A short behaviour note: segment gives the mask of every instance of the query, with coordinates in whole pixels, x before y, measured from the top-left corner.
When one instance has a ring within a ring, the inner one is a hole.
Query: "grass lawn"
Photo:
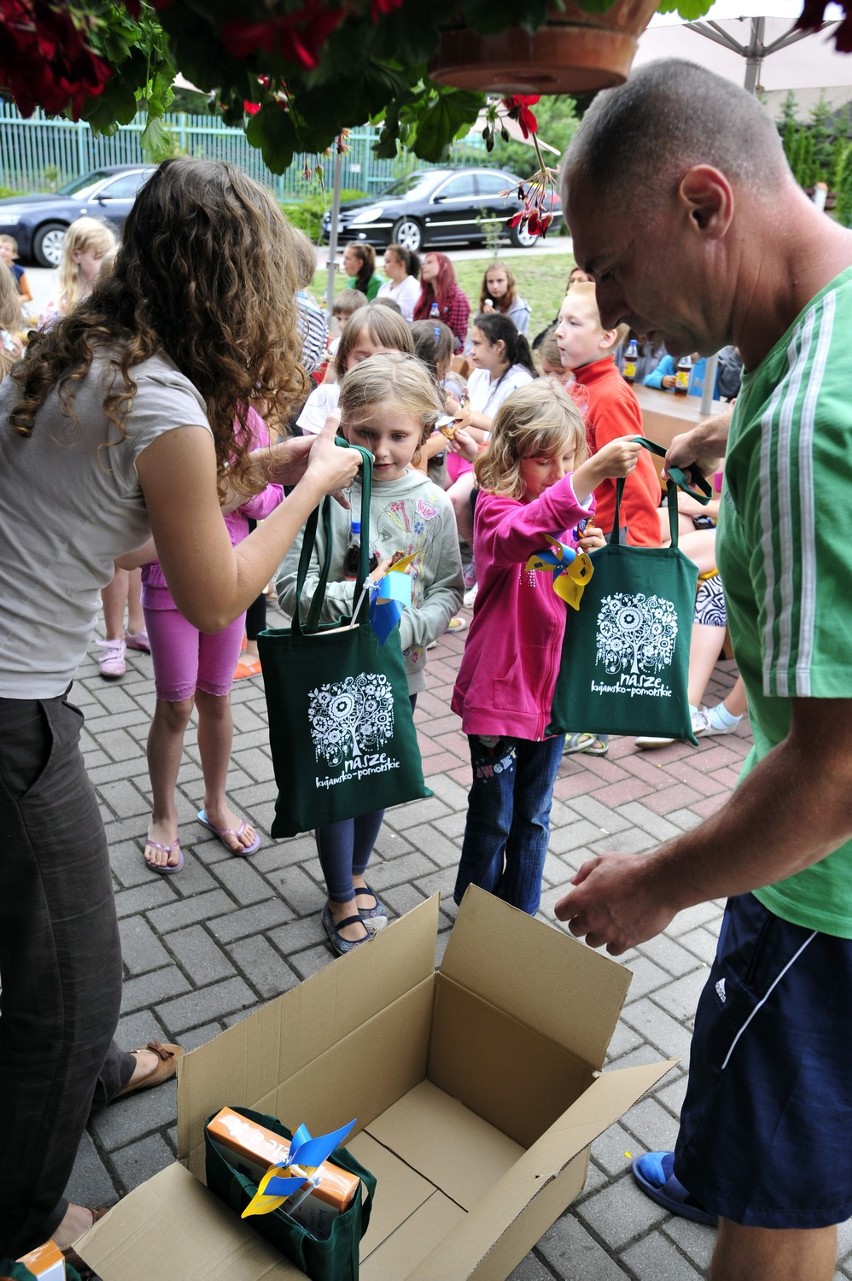
[[[574,264],[573,256],[566,250],[564,254],[538,254],[534,248],[519,254],[513,254],[505,260],[515,276],[517,292],[530,304],[532,310],[528,332],[529,341],[541,330],[554,320],[564,296],[568,275]],[[477,313],[482,282],[488,263],[483,259],[454,260],[456,275],[460,286],[470,300],[472,317]],[[325,298],[326,273],[324,268],[319,268],[310,289],[319,302]],[[340,275],[339,289],[344,288],[344,277]]]

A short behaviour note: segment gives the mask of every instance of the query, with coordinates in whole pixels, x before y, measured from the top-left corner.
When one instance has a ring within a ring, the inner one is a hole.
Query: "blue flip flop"
[[[654,1151],[632,1159],[632,1170],[635,1181],[647,1196],[672,1214],[709,1226],[717,1226],[717,1216],[708,1212],[688,1191],[675,1176],[673,1170],[674,1152]]]

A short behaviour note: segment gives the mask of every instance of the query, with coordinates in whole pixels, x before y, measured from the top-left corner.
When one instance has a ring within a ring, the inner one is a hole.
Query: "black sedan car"
[[[0,200],[0,233],[15,237],[21,259],[33,259],[41,267],[57,267],[61,259],[62,246],[67,228],[77,217],[88,216],[99,218],[120,231],[137,194],[156,166],[141,164],[106,166],[69,182],[55,193],[9,197]]]
[[[378,195],[344,203],[340,208],[337,239],[341,242],[361,240],[379,248],[395,242],[415,252],[442,245],[487,243],[496,225],[499,235],[508,237],[515,247],[531,247],[539,237],[525,229],[505,225],[523,207],[516,190],[524,181],[502,170],[482,168],[461,170],[437,169],[415,172],[398,180]],[[561,216],[561,206],[554,195],[549,210],[554,216],[554,224]],[[331,215],[327,211],[322,222],[323,239],[329,239]]]

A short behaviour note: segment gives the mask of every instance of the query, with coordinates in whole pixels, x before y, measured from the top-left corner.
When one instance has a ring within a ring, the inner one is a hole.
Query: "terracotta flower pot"
[[[470,90],[506,95],[535,93],[586,93],[625,82],[629,72],[638,39],[658,7],[659,0],[618,0],[604,13],[589,13],[573,0],[565,0],[563,9],[553,8],[547,23],[532,35],[518,26],[497,35],[483,36],[467,29],[462,22],[445,26],[429,70],[432,80]]]

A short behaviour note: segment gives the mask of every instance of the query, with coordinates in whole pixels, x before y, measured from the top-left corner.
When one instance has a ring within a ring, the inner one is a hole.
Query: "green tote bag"
[[[666,487],[672,546],[666,548],[632,547],[620,543],[620,504],[625,480],[617,482],[614,526],[610,544],[591,553],[594,572],[585,589],[578,610],[568,609],[562,654],[547,734],[586,732],[621,735],[672,737],[698,745],[693,733],[687,693],[690,645],[698,570],[678,546],[677,486],[670,479]],[[701,493],[689,492],[705,503],[709,489],[701,478]],[[650,450],[664,456],[665,451],[643,438],[637,438]],[[688,490],[686,478],[680,475],[677,484]]]
[[[331,823],[431,795],[424,782],[403,657],[396,629],[382,646],[368,621],[368,597],[364,595],[354,617],[344,617],[332,624],[320,624],[331,556],[332,536],[330,497],[323,504],[325,554],[318,584],[304,624],[297,608],[290,628],[265,630],[258,637],[268,713],[270,743],[278,794],[271,833],[274,838],[287,837]],[[360,449],[363,459],[360,563],[357,584],[363,584],[369,573],[369,521],[372,457]],[[297,575],[297,601],[301,599],[315,544],[319,515],[317,508],[307,521]]]
[[[351,1205],[334,1220],[330,1236],[323,1240],[316,1239],[308,1229],[288,1215],[283,1207],[264,1215],[254,1215],[245,1221],[246,1231],[256,1230],[314,1281],[357,1281],[359,1274],[359,1244],[368,1227],[376,1186],[376,1178],[342,1147],[332,1151],[330,1161],[362,1180]],[[240,1216],[258,1190],[257,1185],[247,1173],[237,1167],[235,1156],[213,1140],[205,1127],[205,1160],[207,1187]],[[264,1126],[289,1141],[293,1135],[276,1118],[239,1107],[232,1110]]]

